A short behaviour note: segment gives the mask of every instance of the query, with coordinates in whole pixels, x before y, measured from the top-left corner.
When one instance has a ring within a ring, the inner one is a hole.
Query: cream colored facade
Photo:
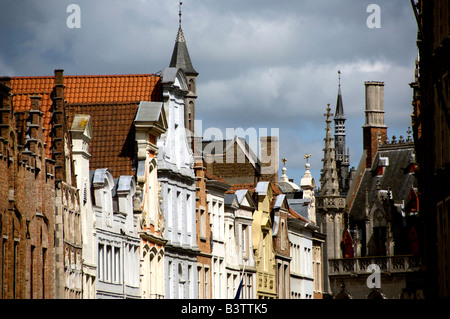
[[[256,298],[260,299],[277,297],[276,272],[275,253],[273,248],[272,231],[272,224],[270,216],[271,204],[274,196],[270,182],[259,182],[256,187],[255,192],[255,200],[257,208],[253,215],[253,221],[252,225],[253,231],[252,235],[253,243],[253,248],[255,253],[256,269]]]
[[[136,133],[135,137],[137,148],[137,156],[138,168],[136,173],[137,185],[137,195],[134,209],[140,216],[138,225],[139,233],[141,238],[140,249],[140,290],[141,298],[148,299],[158,299],[164,297],[164,246],[166,242],[162,235],[165,225],[164,219],[161,211],[160,204],[161,200],[159,183],[157,179],[157,159],[158,149],[156,143],[159,136],[166,131],[167,127],[166,115],[161,102],[141,102],[134,122]]]
[[[74,168],[78,187],[80,191],[80,207],[82,234],[82,256],[83,288],[82,299],[96,299],[97,260],[97,250],[95,224],[95,216],[92,207],[91,190],[89,175],[89,160],[91,156],[89,152],[89,143],[93,136],[91,120],[89,115],[76,114],[74,118],[70,132],[72,139],[72,151],[74,163]]]

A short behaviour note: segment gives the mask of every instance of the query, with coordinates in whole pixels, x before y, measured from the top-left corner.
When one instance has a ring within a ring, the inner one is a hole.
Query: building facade
[[[422,280],[420,272],[421,264],[418,225],[419,203],[417,193],[417,182],[414,175],[416,167],[415,160],[415,152],[410,134],[406,140],[401,135],[398,141],[395,137],[390,143],[386,138],[387,128],[384,122],[384,109],[383,82],[365,82],[366,92],[366,121],[363,127],[364,150],[354,182],[347,197],[347,207],[340,224],[339,237],[331,237],[334,241],[335,257],[327,259],[328,277],[332,297],[337,298],[375,299],[394,298],[422,298],[423,290],[418,283]],[[327,236],[327,245],[331,242]]]
[[[319,222],[320,232],[326,235],[326,239],[323,252],[323,274],[324,278],[323,287],[323,294],[332,295],[332,289],[330,285],[328,259],[340,258],[340,242],[343,230],[344,215],[345,207],[345,198],[340,194],[339,185],[339,181],[336,168],[335,153],[331,129],[331,111],[328,104],[326,116],[326,132],[323,162],[323,168],[321,172],[321,183],[320,196],[316,196],[317,202],[316,206]]]
[[[270,182],[259,182],[256,186],[254,193],[254,198],[256,209],[253,215],[253,219],[252,228],[253,244],[256,266],[256,299],[277,298],[277,287],[276,266],[275,253],[273,245],[273,222],[271,218],[272,202],[274,199],[274,194]]]
[[[241,299],[252,299],[256,298],[255,282],[256,276],[256,272],[255,261],[253,251],[253,231],[252,226],[254,209],[256,208],[249,189],[238,189],[231,192],[227,192],[224,199],[225,205],[225,231],[226,245],[225,260],[227,280],[227,290],[225,296],[228,298],[236,297],[239,281],[242,280],[241,294],[237,297]]]
[[[158,152],[157,141],[160,135],[166,131],[167,127],[167,120],[162,102],[141,101],[134,120],[136,147],[137,145],[136,158],[138,165],[136,172],[136,197],[134,205],[135,213],[139,215],[138,229],[141,240],[140,245],[140,293],[142,298],[149,299],[159,299],[164,297],[164,260],[165,252],[164,248],[166,241],[163,236],[165,226],[165,222],[161,208],[162,196],[160,192],[160,188],[157,171],[158,166],[157,159]]]
[[[415,73],[415,81],[410,84],[413,89],[413,100],[412,129],[415,143],[419,194],[422,209],[420,215],[423,225],[423,245],[426,269],[426,297],[431,298],[450,298],[450,253],[449,249],[450,235],[450,183],[450,133],[449,72],[450,66],[448,57],[450,53],[449,37],[450,29],[449,23],[450,7],[446,0],[428,1],[419,0],[412,3],[418,26],[417,38],[418,58]]]
[[[165,68],[162,73],[162,79],[164,106],[168,119],[168,125],[167,130],[158,141],[158,180],[161,186],[161,192],[163,199],[163,212],[166,223],[163,235],[167,242],[165,248],[165,298],[171,299],[198,298],[197,256],[199,251],[196,235],[196,222],[195,205],[196,191],[193,153],[188,141],[184,125],[184,107],[185,97],[188,92],[186,77],[181,69],[175,68]]]
[[[277,186],[275,186],[276,199],[271,212],[273,223],[272,233],[273,239],[273,245],[275,254],[277,285],[277,298],[282,299],[290,299],[290,266],[291,262],[290,245],[288,234],[288,220],[289,208],[287,199],[285,195],[281,193]]]
[[[96,223],[96,235],[98,247],[98,279],[96,285],[96,297],[100,299],[106,298],[111,299],[140,299],[140,276],[139,272],[140,266],[139,261],[140,237],[138,233],[137,220],[133,210],[136,185],[133,176],[121,176],[115,180],[108,169],[97,169],[91,172],[91,181],[93,196],[93,207]]]
[[[44,115],[42,111],[42,97],[36,94],[21,94],[22,101],[28,108],[18,109],[12,95],[12,80],[8,77],[3,77],[0,82],[1,119],[0,132],[1,136],[0,147],[0,174],[1,178],[0,193],[0,226],[2,247],[0,251],[0,298],[5,299],[46,299],[55,298],[55,244],[53,235],[55,231],[55,166],[53,160],[45,156]]]
[[[225,196],[225,192],[229,189],[230,185],[218,177],[206,173],[207,205],[208,203],[208,214],[210,218],[211,232],[210,244],[211,250],[211,288],[212,292],[209,296],[213,298],[225,298],[226,289],[225,276],[225,267],[226,261],[225,257],[226,253],[226,240],[225,231],[226,227],[225,218],[225,205],[224,200]]]

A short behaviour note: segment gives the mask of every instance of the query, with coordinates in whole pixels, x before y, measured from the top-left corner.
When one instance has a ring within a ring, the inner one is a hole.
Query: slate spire
[[[175,67],[180,68],[188,75],[193,75],[195,76],[199,74],[193,67],[184,36],[181,25],[181,17],[182,15],[181,10],[181,6],[182,2],[180,2],[179,19],[179,26],[175,43],[170,63],[170,67]]]
[[[338,93],[336,107],[335,115],[334,119],[336,123],[336,120],[341,119],[345,121],[345,119],[343,105],[341,92],[340,75],[341,74],[340,69],[338,72],[339,76],[339,80]]]
[[[337,97],[336,108],[334,120],[335,128],[335,141],[336,165],[338,173],[340,189],[343,194],[347,193],[349,186],[349,152],[346,146],[346,129],[345,124],[346,118],[344,114],[344,110],[343,106],[341,90],[341,74],[340,70],[338,71],[339,77],[338,95]]]

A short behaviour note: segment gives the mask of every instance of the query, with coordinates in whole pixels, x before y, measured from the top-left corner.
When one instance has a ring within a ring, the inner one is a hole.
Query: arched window
[[[386,244],[385,246],[386,238],[386,228],[387,224],[386,219],[386,214],[382,211],[378,209],[375,212],[373,216],[373,248],[372,255],[377,256],[386,256]]]
[[[342,241],[343,247],[343,257],[346,258],[353,258],[354,256],[353,245],[353,241],[351,237],[350,233],[348,229],[346,229],[344,233]]]

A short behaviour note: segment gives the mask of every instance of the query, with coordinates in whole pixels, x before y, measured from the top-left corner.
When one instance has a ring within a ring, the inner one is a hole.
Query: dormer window
[[[389,158],[387,157],[380,157],[378,161],[377,174],[377,176],[382,176],[384,173],[386,167],[389,166]]]

